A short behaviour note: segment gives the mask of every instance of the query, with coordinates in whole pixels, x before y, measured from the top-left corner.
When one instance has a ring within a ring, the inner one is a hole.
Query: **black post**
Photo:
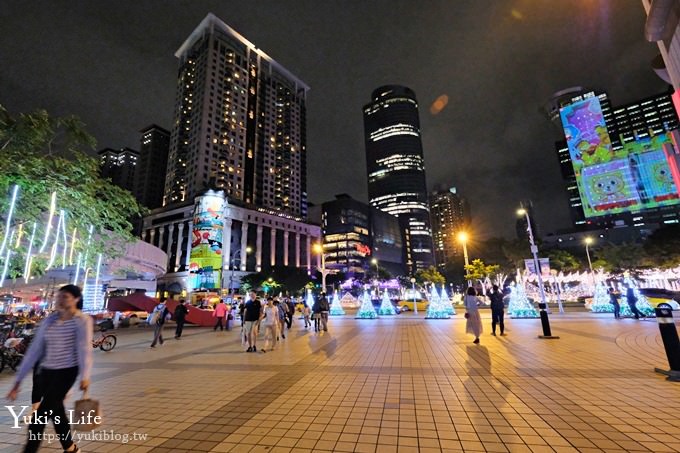
[[[655,367],[656,372],[666,375],[668,380],[673,381],[680,381],[680,340],[674,322],[671,308],[656,308],[655,310],[660,332],[669,364],[670,370],[664,370]]]
[[[547,304],[545,303],[539,303],[538,306],[539,306],[541,322],[543,331],[543,335],[539,335],[538,338],[543,339],[559,339],[559,336],[552,336],[548,315],[547,310],[546,312]]]

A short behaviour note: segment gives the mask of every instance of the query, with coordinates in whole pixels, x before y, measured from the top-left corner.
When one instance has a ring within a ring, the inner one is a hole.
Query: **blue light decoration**
[[[449,319],[450,317],[446,308],[442,305],[440,297],[438,293],[434,284],[432,284],[428,307],[426,314],[425,319]]]
[[[655,317],[655,310],[650,304],[647,298],[640,291],[636,282],[629,277],[625,277],[623,282],[633,288],[633,292],[637,300],[635,305],[642,314],[647,317]],[[624,294],[621,298],[621,316],[633,316],[627,301],[627,296]]]
[[[610,295],[608,294],[606,285],[602,282],[598,282],[596,286],[591,307],[591,311],[594,313],[614,313],[614,307],[610,300]]]
[[[448,315],[456,315],[456,312],[451,299],[449,299],[449,298],[444,285],[442,285],[442,287],[440,299],[442,307],[445,309]]]
[[[345,312],[341,305],[339,297],[337,291],[334,293],[330,309],[330,315],[333,316],[340,316],[345,315]]]
[[[539,318],[539,313],[527,297],[523,287],[521,284],[516,284],[511,287],[511,291],[508,309],[508,314],[513,318]]]
[[[388,294],[387,290],[385,290],[382,296],[381,305],[379,308],[378,313],[381,315],[395,315],[396,313]]]
[[[378,317],[368,292],[364,291],[362,298],[362,303],[356,316],[356,319],[375,319]]]

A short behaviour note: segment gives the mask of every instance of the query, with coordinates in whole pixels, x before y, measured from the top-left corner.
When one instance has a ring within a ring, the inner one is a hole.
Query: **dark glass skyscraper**
[[[372,93],[372,101],[364,107],[364,123],[368,181],[368,192],[370,204],[381,210],[398,217],[404,234],[405,262],[410,273],[434,264],[427,189],[417,102],[415,94],[411,89],[401,86],[391,85],[378,88]]]

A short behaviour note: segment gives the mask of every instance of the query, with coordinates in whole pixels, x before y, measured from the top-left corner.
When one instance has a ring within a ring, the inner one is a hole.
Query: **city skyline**
[[[0,37],[14,36],[12,49],[0,45],[0,55],[9,67],[0,77],[7,91],[1,102],[13,112],[44,108],[55,114],[70,113],[81,116],[102,147],[137,146],[139,126],[155,123],[170,129],[178,64],[171,54],[210,10],[311,85],[308,104],[309,200],[316,203],[331,199],[334,193],[348,192],[360,200],[366,200],[363,160],[361,108],[367,92],[384,83],[397,83],[412,87],[420,99],[423,142],[429,189],[445,181],[457,185],[475,207],[475,230],[481,235],[512,235],[515,211],[509,206],[521,199],[534,199],[538,219],[546,230],[569,226],[568,205],[553,148],[554,134],[537,108],[555,91],[572,85],[601,87],[623,104],[665,89],[647,63],[657,52],[656,46],[643,40],[644,10],[639,2],[631,1],[615,9],[612,2],[585,4],[574,11],[562,5],[550,7],[519,2],[496,2],[491,6],[460,2],[455,8],[437,4],[424,5],[375,3],[361,7],[353,5],[342,11],[329,5],[290,3],[284,7],[266,3],[256,10],[238,2],[228,8],[217,3],[202,3],[177,11],[145,4],[109,11],[95,5],[74,3],[67,14],[46,4],[38,10],[25,5],[9,5],[3,13],[9,20]],[[380,32],[375,40],[368,40],[379,12],[400,10],[417,14],[412,22],[409,14],[388,13],[377,24],[383,31],[388,23],[398,33]],[[355,34],[342,45],[336,44],[341,28],[351,23]],[[105,98],[106,110],[88,104],[94,91]],[[468,20],[480,23],[480,31],[455,32]],[[550,25],[539,41],[531,34],[534,27]],[[82,62],[97,57],[98,66],[74,63],[73,56]],[[429,105],[445,94],[449,103],[437,103],[428,114]],[[36,65],[50,69],[39,74],[29,70]],[[53,43],[40,40],[45,35],[57,35]],[[478,159],[477,148],[489,154],[487,159]],[[310,16],[301,20],[300,9]]]

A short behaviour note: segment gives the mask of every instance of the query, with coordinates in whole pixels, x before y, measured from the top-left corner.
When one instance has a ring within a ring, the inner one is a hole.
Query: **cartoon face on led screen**
[[[597,198],[593,201],[597,204],[604,202],[611,202],[622,201],[626,199],[626,185],[622,174],[615,172],[594,176],[590,181],[592,192]]]

